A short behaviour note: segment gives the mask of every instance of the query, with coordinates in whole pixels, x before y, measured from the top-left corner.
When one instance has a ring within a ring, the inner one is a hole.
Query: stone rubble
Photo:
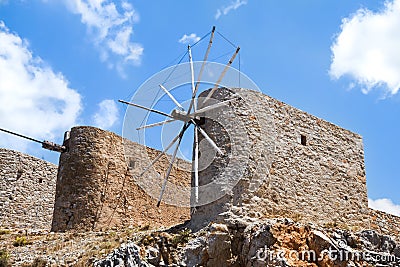
[[[116,249],[109,255],[103,260],[99,261],[94,264],[94,267],[150,267],[147,263],[142,261],[140,258],[140,247],[132,243],[123,243],[120,247]]]

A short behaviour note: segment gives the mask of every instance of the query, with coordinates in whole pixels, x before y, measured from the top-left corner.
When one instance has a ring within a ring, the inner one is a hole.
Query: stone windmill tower
[[[133,211],[144,205],[140,201],[133,203],[132,199],[145,192],[157,200],[157,205],[171,217],[185,209],[185,213],[180,219],[186,219],[191,208],[191,224],[195,228],[216,220],[223,219],[227,214],[245,217],[269,217],[283,216],[311,220],[320,224],[332,222],[358,225],[367,219],[367,201],[362,138],[358,135],[285,104],[261,93],[251,80],[230,66],[239,52],[238,47],[227,64],[210,64],[207,59],[212,44],[215,29],[213,28],[203,62],[193,62],[190,45],[187,51],[189,62],[160,73],[150,79],[142,86],[144,93],[139,89],[132,101],[120,101],[129,105],[126,116],[141,122],[136,124],[125,120],[123,138],[113,137],[91,128],[73,129],[66,145],[70,150],[61,156],[53,222],[53,230],[60,230],[81,227],[91,229],[113,225],[134,223],[138,216]],[[172,139],[159,151],[128,141],[130,136],[126,134],[136,128],[140,130],[172,124],[180,121],[181,126]],[[183,169],[176,166],[186,164],[177,158],[184,133],[189,131],[191,126],[194,132],[192,166],[186,168],[191,178],[181,182],[176,182]],[[175,104],[175,108],[166,112],[158,110],[154,105],[148,106],[139,102],[150,94],[157,98],[160,90]],[[172,91],[184,85],[190,87],[187,107],[175,98]],[[148,112],[163,116],[166,120],[143,124],[140,111],[145,112],[143,117],[148,119]],[[155,206],[154,201],[146,200],[147,204]],[[158,89],[152,95],[153,87]],[[173,82],[161,82],[169,79]]]
[[[203,128],[223,151],[229,151],[230,156],[215,158],[210,165],[200,172],[200,185],[212,184],[216,191],[224,191],[223,196],[217,200],[198,207],[191,217],[195,224],[203,225],[211,220],[223,219],[227,216],[236,215],[242,217],[274,217],[281,216],[324,224],[334,223],[352,226],[362,226],[369,220],[363,145],[361,136],[339,127],[281,102],[259,92],[238,88],[234,89],[220,88],[214,97],[220,101],[225,101],[239,95],[238,99],[231,103],[229,108],[222,108],[213,112],[208,118],[218,118],[218,120],[206,119]],[[208,196],[208,191],[200,193],[200,198]]]
[[[173,96],[171,92],[176,84],[158,85],[177,106],[170,114],[163,113],[167,120],[138,127],[142,129],[163,125],[179,120],[185,123],[182,129],[166,147],[165,152],[174,144],[173,159],[179,147],[180,141],[189,124],[194,125],[193,152],[193,161],[190,204],[193,224],[203,224],[222,217],[227,213],[253,217],[280,216],[299,217],[320,223],[334,222],[358,225],[367,219],[368,207],[362,138],[358,135],[278,101],[261,93],[256,86],[239,73],[239,87],[228,83],[237,74],[229,68],[240,49],[237,49],[226,66],[220,68],[220,76],[211,82],[206,73],[219,73],[204,68],[212,41],[213,36],[212,32],[205,58],[196,70],[192,60],[190,46],[188,49],[189,63],[181,67],[187,71],[186,82],[190,85],[192,94],[188,111],[182,111],[183,107]],[[158,200],[159,204],[166,189],[169,172],[173,167],[173,160],[166,172]],[[137,108],[160,113],[152,107],[144,107],[134,103],[124,102]],[[198,84],[206,83],[210,89],[200,92]],[[172,196],[181,194],[173,189]],[[196,80],[195,73],[199,73]]]

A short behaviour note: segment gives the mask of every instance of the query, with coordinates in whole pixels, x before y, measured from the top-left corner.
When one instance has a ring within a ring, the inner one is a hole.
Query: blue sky
[[[363,136],[369,196],[373,206],[400,214],[400,195],[397,190],[400,186],[398,156],[400,150],[399,133],[400,96],[398,92],[400,81],[400,0],[386,1],[353,0],[263,1],[249,0],[183,1],[37,0],[0,0],[0,126],[42,139],[48,139],[61,142],[63,133],[74,125],[93,125],[121,133],[124,107],[116,103],[116,99],[128,99],[146,79],[167,66],[187,48],[184,40],[204,36],[214,24],[219,31],[240,46],[241,70],[251,78],[264,93]],[[0,133],[0,145],[29,153],[56,162],[58,154],[41,150],[36,146]]]

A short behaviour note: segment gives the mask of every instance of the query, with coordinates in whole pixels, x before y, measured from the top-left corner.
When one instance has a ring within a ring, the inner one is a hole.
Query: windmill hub
[[[187,114],[187,112],[182,110],[174,109],[171,114],[171,115],[174,119],[186,122],[188,122],[192,120],[200,120],[200,117],[195,116],[191,114]]]
[[[204,116],[201,116],[197,117],[193,119],[197,126],[201,126],[205,124],[205,118]]]

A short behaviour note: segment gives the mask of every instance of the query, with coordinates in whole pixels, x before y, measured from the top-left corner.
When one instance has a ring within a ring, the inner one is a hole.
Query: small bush
[[[13,241],[13,246],[17,247],[19,246],[23,246],[28,245],[33,243],[29,242],[28,242],[25,236],[19,237],[21,236],[17,236],[14,242]]]
[[[8,262],[9,258],[9,255],[6,250],[0,250],[0,267],[7,267],[9,266]]]
[[[180,244],[186,244],[189,240],[191,237],[191,230],[189,229],[185,229],[183,230],[182,230],[178,233],[172,238],[171,243],[175,246],[179,245]]]

